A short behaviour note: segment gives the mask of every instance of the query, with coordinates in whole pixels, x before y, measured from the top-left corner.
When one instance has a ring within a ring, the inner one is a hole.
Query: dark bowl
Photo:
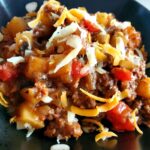
[[[71,8],[72,7],[83,6],[87,8],[90,12],[103,11],[110,12],[114,13],[117,18],[122,21],[126,20],[131,21],[138,31],[142,32],[142,39],[146,49],[149,53],[150,49],[150,12],[140,4],[132,0],[87,0],[62,0],[62,3]],[[26,131],[17,131],[15,125],[9,125],[9,116],[5,108],[0,107],[0,150],[49,150],[50,146],[56,143],[56,139],[51,139],[44,137],[40,131],[33,134],[30,138],[26,139],[25,134],[26,136]],[[142,127],[143,131],[144,131],[144,135],[140,136],[134,132],[128,133],[123,133],[119,134],[118,141],[116,145],[113,149],[124,150],[150,150],[150,130],[146,127]],[[26,13],[25,8],[25,4],[32,0],[0,0],[0,26],[4,26],[13,16],[22,16]],[[108,149],[108,146],[112,143],[103,143],[101,142],[95,143],[94,138],[94,133],[92,134],[85,134],[78,139],[79,140],[74,139],[70,139],[68,142],[62,141],[62,143],[66,143],[70,146],[72,150],[103,150]],[[43,0],[36,0],[40,6]],[[117,142],[115,141],[109,141],[112,142]],[[150,61],[150,56],[149,59]]]

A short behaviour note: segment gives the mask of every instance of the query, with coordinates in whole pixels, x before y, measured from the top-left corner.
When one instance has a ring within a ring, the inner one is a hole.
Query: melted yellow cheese
[[[70,111],[80,116],[91,117],[97,116],[99,113],[98,109],[97,108],[91,109],[83,109],[72,105],[70,108]]]
[[[137,109],[136,109],[132,112],[131,116],[132,116],[135,128],[140,134],[143,134],[142,130],[140,129],[137,123],[137,120],[136,115]]]
[[[115,133],[106,131],[102,131],[102,132],[98,134],[95,136],[95,140],[96,142],[102,139],[102,140],[106,140],[104,139],[112,137],[117,137],[117,135]]]
[[[0,105],[5,106],[3,107],[8,107],[8,103],[4,98],[2,93],[0,91]]]

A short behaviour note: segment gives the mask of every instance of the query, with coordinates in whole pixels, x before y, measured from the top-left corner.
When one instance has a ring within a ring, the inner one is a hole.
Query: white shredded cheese
[[[43,102],[46,103],[50,103],[53,99],[49,96],[43,96],[42,99]]]
[[[55,70],[54,68],[54,73],[55,73],[61,68],[67,64],[72,61],[72,59],[76,58],[76,57],[82,48],[82,42],[80,38],[78,40],[78,44],[76,48],[71,51],[58,65],[57,63]]]
[[[7,61],[13,63],[15,65],[19,64],[20,63],[25,62],[25,61],[24,57],[20,56],[13,56],[15,57],[8,58]]]
[[[127,21],[124,22],[120,22],[115,19],[112,19],[111,24],[112,26],[116,26],[118,28],[123,30],[128,27],[131,26],[131,23]]]
[[[38,3],[36,2],[30,2],[26,4],[25,7],[26,11],[28,12],[32,12],[36,11],[37,7],[38,7]]]
[[[54,146],[53,144],[50,148],[50,150],[70,150],[70,149],[69,145],[65,144],[55,144]]]
[[[87,57],[89,62],[90,67],[92,67],[96,65],[97,64],[97,60],[95,54],[95,48],[93,47],[87,47],[86,52]]]
[[[75,35],[72,35],[68,37],[66,44],[74,48],[78,48],[78,45],[81,45],[81,40],[79,36]]]
[[[120,50],[123,58],[125,58],[126,52],[125,45],[123,39],[120,37],[117,38],[116,49]]]
[[[67,118],[69,123],[78,122],[78,120],[75,116],[75,113],[68,111],[67,116]]]
[[[3,35],[0,31],[0,42],[3,41]]]
[[[77,30],[78,26],[78,24],[76,23],[71,23],[71,24],[67,26],[62,28],[59,26],[53,34],[49,40],[46,45],[46,48],[49,48],[51,45],[53,40],[56,39],[63,38],[73,33]]]

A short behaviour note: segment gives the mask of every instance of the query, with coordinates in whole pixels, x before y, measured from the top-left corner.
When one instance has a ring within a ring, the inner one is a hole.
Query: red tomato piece
[[[132,72],[124,68],[122,68],[116,67],[118,68],[113,68],[112,71],[111,71],[115,78],[122,81],[127,81],[131,80]]]
[[[71,74],[73,78],[73,79],[77,80],[75,79],[79,79],[87,75],[89,73],[87,72],[81,73],[81,69],[83,68],[83,64],[79,61],[77,59],[73,59],[72,66],[72,70]]]
[[[88,20],[84,20],[83,23],[84,27],[87,28],[88,31],[91,32],[99,32],[100,30],[97,25],[93,23]]]
[[[132,123],[131,120],[129,118],[131,114],[131,110],[132,111],[130,107],[126,104],[123,102],[119,102],[119,104],[114,108],[106,113],[106,116],[108,120],[112,123],[113,127],[116,131],[134,131],[135,129],[133,121]]]
[[[6,81],[14,77],[17,77],[17,72],[13,65],[10,63],[7,62],[1,65],[0,66],[0,80],[5,81]]]

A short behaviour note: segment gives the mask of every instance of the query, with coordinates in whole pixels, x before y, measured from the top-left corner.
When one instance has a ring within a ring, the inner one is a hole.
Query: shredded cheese
[[[67,12],[68,12],[67,8],[64,8],[64,9],[61,15],[57,21],[54,25],[54,27],[57,27],[62,25],[63,23],[64,25],[64,22],[67,16]]]
[[[98,134],[95,136],[95,140],[96,142],[102,139],[102,140],[106,140],[104,139],[112,137],[117,137],[117,135],[115,133],[111,132],[102,131],[102,132]]]
[[[57,27],[63,25],[66,18],[67,18],[72,21],[77,22],[78,22],[78,19],[70,13],[67,9],[68,8],[64,8],[64,9],[61,15],[54,25],[54,27]]]
[[[95,100],[102,102],[108,102],[110,100],[108,99],[102,98],[94,95],[86,91],[81,88],[80,87],[80,91],[89,97]]]
[[[136,116],[136,112],[139,110],[135,109],[132,113],[131,115],[134,123],[134,125],[137,131],[141,134],[143,134],[142,130],[140,129],[137,123],[138,118]]]
[[[14,123],[18,120],[16,120],[16,116],[15,116],[11,118],[10,117],[9,123],[10,121],[10,124]]]
[[[118,28],[123,30],[132,25],[131,24],[131,23],[126,21],[124,22],[120,22],[115,19],[112,19],[111,22],[111,26],[116,26]]]
[[[55,73],[61,68],[72,61],[72,59],[76,58],[76,57],[80,51],[82,47],[82,45],[81,41],[82,43],[81,39],[77,42],[79,42],[77,48],[73,49],[59,64],[57,64],[55,70],[54,68],[54,73]]]
[[[117,37],[116,40],[116,49],[120,51],[122,55],[123,58],[125,58],[126,52],[125,45],[123,39],[121,37]]]
[[[84,122],[96,124],[99,128],[100,130],[104,130],[104,127],[101,122],[100,122],[95,119],[88,118],[81,120]]]
[[[71,24],[67,26],[62,28],[59,26],[53,34],[49,40],[46,45],[46,48],[49,48],[51,46],[54,39],[59,39],[64,38],[68,36],[76,31],[78,27],[78,24],[76,23],[71,23]]]
[[[81,38],[79,36],[75,35],[70,35],[67,39],[67,40],[66,44],[74,48],[77,48],[80,43],[81,45]]]
[[[5,106],[3,107],[8,107],[8,103],[4,98],[2,93],[0,91],[0,105]]]
[[[57,1],[53,0],[49,0],[49,1],[44,2],[42,6],[40,8],[37,14],[37,15],[36,19],[33,20],[28,23],[28,25],[30,28],[34,28],[38,25],[41,20],[41,17],[45,6],[47,5],[47,6],[51,5],[55,6],[53,7],[57,9],[60,7],[60,3]]]
[[[72,8],[74,9],[70,9],[69,12],[74,16],[80,20],[82,20],[84,18],[83,11],[83,10]]]
[[[66,91],[62,91],[61,98],[60,96],[62,107],[66,108],[67,106],[68,108],[68,102],[66,94],[67,92]]]
[[[93,117],[98,115],[99,113],[99,112],[97,108],[91,109],[83,109],[72,105],[70,108],[70,111],[80,116]]]
[[[90,67],[94,67],[97,63],[97,60],[95,54],[95,48],[93,47],[87,47],[86,49],[86,53]]]
[[[102,62],[106,61],[106,57],[104,53],[100,51],[101,50],[97,47],[95,47],[95,51],[96,59],[101,62],[104,61]]]
[[[121,51],[116,49],[109,44],[100,44],[101,47],[104,52],[110,54],[112,57],[113,55],[114,60],[113,65],[115,66],[119,65],[119,63],[122,59]]]

